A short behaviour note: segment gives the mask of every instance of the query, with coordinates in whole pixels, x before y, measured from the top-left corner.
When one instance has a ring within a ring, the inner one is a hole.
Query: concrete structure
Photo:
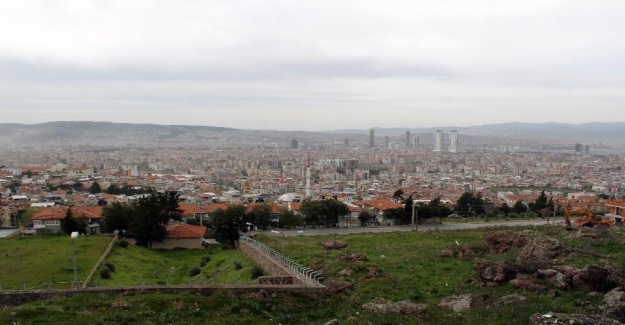
[[[293,149],[298,149],[298,140],[294,139],[291,140],[290,148]]]
[[[406,143],[406,147],[411,147],[412,145],[411,137],[411,133],[410,131],[406,131],[405,136],[406,134],[405,143]]]
[[[452,130],[450,133],[450,143],[449,152],[456,153],[458,150],[458,131],[456,130]]]
[[[385,142],[384,141],[385,145],[385,149],[389,149],[390,147],[390,138],[389,136],[385,136],[384,138]]]
[[[176,248],[195,249],[202,249],[203,238],[207,227],[184,224],[180,223],[181,224],[171,224],[166,226],[167,234],[161,243],[153,243],[151,248],[158,249],[172,249]]]
[[[434,150],[435,152],[439,152],[442,150],[443,136],[443,131],[441,130],[437,130],[434,135],[435,141],[434,146]]]
[[[370,130],[369,128],[369,148],[373,148],[375,147],[375,143],[374,136],[375,131],[372,127]]]

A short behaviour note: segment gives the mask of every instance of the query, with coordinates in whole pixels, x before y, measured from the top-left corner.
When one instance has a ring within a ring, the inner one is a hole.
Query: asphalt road
[[[292,230],[273,230],[274,235],[293,236],[299,236],[297,235],[309,236],[331,234],[343,234],[366,233],[395,232],[400,232],[413,231],[412,226],[390,226],[386,227],[378,226],[372,227],[331,228],[308,228]],[[547,225],[547,220],[539,220],[524,220],[516,221],[494,222],[480,222],[458,223],[427,224],[423,225],[418,225],[417,231],[437,230],[470,229],[503,226],[522,226]],[[554,222],[559,223],[564,223],[561,217]],[[554,220],[549,218],[549,224],[553,224]]]

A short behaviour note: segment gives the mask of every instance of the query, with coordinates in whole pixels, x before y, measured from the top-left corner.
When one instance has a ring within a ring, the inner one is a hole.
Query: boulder
[[[619,306],[625,304],[625,292],[622,287],[617,287],[605,294],[604,299],[604,303],[609,307],[614,307]]]
[[[542,269],[538,271],[539,277],[546,279],[550,284],[558,288],[563,289],[570,287],[570,282],[565,275],[565,274],[560,272],[553,269]]]
[[[500,298],[499,300],[499,304],[502,305],[513,305],[527,301],[527,297],[517,294],[510,294],[512,295],[507,295]]]
[[[428,304],[416,304],[412,302],[408,301],[402,301],[398,302],[385,304],[377,303],[367,303],[361,306],[363,310],[377,314],[387,314],[410,315],[422,315],[428,308]]]
[[[111,308],[116,308],[125,309],[129,307],[129,304],[127,302],[123,301],[115,301],[110,304]]]
[[[445,297],[439,304],[440,307],[447,308],[452,310],[457,313],[458,313],[471,308],[475,302],[475,298],[469,294],[464,295]]]
[[[619,286],[617,282],[612,275],[610,269],[596,265],[588,265],[578,273],[575,277],[574,282],[578,283],[582,283],[588,286],[591,291],[607,292]]]
[[[364,261],[368,261],[368,258],[366,254],[362,253],[354,253],[350,255],[347,258],[349,262],[355,262]]]
[[[492,285],[497,284],[508,281],[516,276],[517,271],[515,267],[508,262],[502,261],[489,261],[485,259],[479,258],[474,259],[474,267],[476,270],[478,276],[483,283],[487,285]]]
[[[329,321],[325,323],[323,324],[325,325],[338,325],[340,324],[338,320],[336,319],[334,319]]]
[[[343,292],[344,291],[354,286],[351,282],[344,281],[326,280],[322,283],[326,288],[326,292],[330,294]]]
[[[453,257],[454,255],[454,251],[450,249],[444,249],[439,253],[439,257]]]
[[[339,276],[340,276],[344,277],[353,275],[354,271],[353,270],[345,269],[340,271],[336,274]]]
[[[363,276],[362,278],[365,279],[372,279],[379,278],[383,277],[383,271],[381,268],[377,267],[369,267],[368,269],[368,273]]]
[[[608,318],[603,316],[595,315],[564,314],[552,313],[546,314],[535,314],[530,317],[529,325],[553,325],[557,324],[578,325],[620,325],[621,323],[613,319]]]
[[[517,278],[512,280],[511,279],[510,283],[517,288],[526,291],[538,292],[542,292],[546,291],[546,287],[544,285],[536,283],[530,280],[526,279]]]
[[[329,250],[334,249],[343,249],[347,247],[348,245],[349,244],[345,241],[343,240],[330,240],[332,241],[327,241],[322,243],[325,249]]]
[[[509,231],[486,231],[484,236],[487,248],[491,252],[496,253],[500,253],[507,252],[512,249],[524,247],[529,242],[529,238],[527,236],[517,233]]]
[[[522,248],[517,258],[517,262],[521,269],[522,270],[529,273],[533,273],[540,269],[547,269],[552,267],[554,258],[555,258],[565,250],[558,240],[546,237],[539,237],[532,240]]]

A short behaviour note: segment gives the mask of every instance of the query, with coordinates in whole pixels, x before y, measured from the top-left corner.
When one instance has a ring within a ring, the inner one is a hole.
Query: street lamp
[[[74,288],[78,290],[78,284],[77,265],[76,256],[75,241],[77,238],[79,234],[78,232],[72,232],[70,236],[72,240],[72,248],[73,262],[74,282]]]

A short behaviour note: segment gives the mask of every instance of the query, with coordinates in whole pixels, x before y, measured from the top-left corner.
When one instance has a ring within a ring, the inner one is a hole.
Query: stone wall
[[[265,294],[280,293],[294,293],[306,295],[313,297],[321,297],[325,295],[325,287],[311,287],[299,285],[252,285],[222,286],[217,285],[213,286],[156,286],[134,287],[96,288],[89,288],[70,290],[48,290],[26,291],[7,291],[0,293],[0,306],[14,306],[33,301],[56,298],[65,298],[80,294],[108,294],[130,296],[139,294],[154,293],[181,294],[191,294],[199,296],[208,296],[217,293],[221,293],[230,296],[237,297],[253,293],[261,293]]]

